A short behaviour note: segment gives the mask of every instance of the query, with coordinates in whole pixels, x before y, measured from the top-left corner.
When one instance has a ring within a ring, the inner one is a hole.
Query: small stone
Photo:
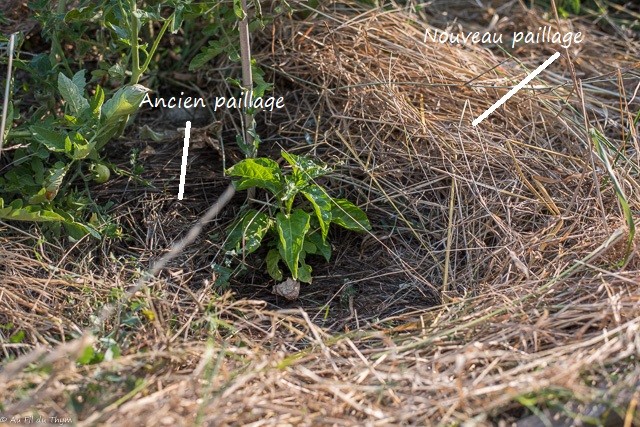
[[[293,278],[289,278],[281,283],[273,286],[272,291],[274,294],[285,297],[288,300],[295,300],[299,297],[300,283],[296,280],[291,279]]]

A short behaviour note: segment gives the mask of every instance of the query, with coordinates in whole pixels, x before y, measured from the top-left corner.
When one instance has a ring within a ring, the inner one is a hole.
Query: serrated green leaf
[[[70,139],[72,146],[72,150],[71,158],[75,160],[79,160],[87,158],[91,153],[94,147],[94,143],[89,143],[79,132],[75,132],[71,135],[74,137]]]
[[[45,180],[46,196],[48,200],[53,200],[56,196],[61,186],[65,176],[69,169],[69,165],[65,164],[61,162],[57,162],[54,166],[49,172],[49,176]]]
[[[271,277],[275,280],[280,281],[283,279],[283,273],[281,269],[280,269],[278,265],[281,258],[279,253],[277,249],[272,249],[267,253],[266,259],[267,271]]]
[[[355,205],[346,199],[333,199],[332,216],[332,222],[345,228],[354,231],[361,231],[370,230],[371,228],[369,221],[365,213]]]
[[[302,251],[305,236],[310,226],[310,215],[300,209],[294,209],[289,216],[279,212],[276,216],[276,223],[279,236],[278,250],[282,258],[292,274],[292,278],[297,280],[298,276],[298,265],[301,251]]]
[[[81,95],[82,95],[86,86],[86,80],[85,76],[86,70],[83,69],[79,71],[72,77],[72,81],[74,84],[79,90]]]
[[[243,190],[252,187],[267,189],[275,195],[282,191],[283,179],[279,166],[275,161],[267,158],[257,158],[253,159],[246,159],[241,161],[227,170],[226,173],[230,176],[238,178],[236,182],[236,189]]]
[[[83,75],[77,78],[76,79],[77,73],[73,80],[68,78],[61,71],[58,75],[58,90],[66,103],[69,107],[73,115],[79,116],[83,111],[89,107],[89,102],[83,97],[83,87],[82,89],[73,81],[76,80],[80,81],[80,78],[84,79]]]
[[[139,84],[134,85],[128,85],[121,88],[114,94],[112,98],[105,102],[102,107],[102,114],[105,124],[112,124],[122,117],[134,114],[139,108],[146,95],[150,90]]]
[[[33,170],[34,176],[34,182],[37,184],[42,184],[44,181],[44,175],[45,171],[44,164],[40,158],[38,157],[33,157],[31,161],[31,169]]]
[[[191,61],[189,65],[189,71],[195,71],[199,69],[205,65],[211,60],[218,56],[224,51],[225,45],[220,41],[213,41],[209,42],[209,46],[203,48],[201,52],[196,55]]]
[[[41,208],[37,206],[28,206],[23,209],[21,200],[19,204],[17,204],[13,202],[9,206],[0,208],[0,218],[7,220],[38,222],[59,222],[64,220],[64,218],[52,211]],[[19,205],[19,207],[15,206]]]
[[[101,108],[104,102],[105,96],[104,90],[98,85],[95,90],[95,94],[90,101],[90,108],[92,113],[95,118],[99,119],[101,115]]]
[[[48,202],[50,201],[46,198],[47,192],[45,188],[41,188],[36,194],[32,196],[28,199],[28,203],[31,205],[35,205]]]
[[[66,144],[65,140],[66,138],[66,134],[62,134],[47,127],[39,125],[29,126],[29,130],[33,133],[34,139],[42,144],[49,150],[55,152],[65,152],[65,148]]]
[[[332,206],[331,199],[322,188],[315,184],[312,184],[304,189],[302,193],[312,205],[316,214],[322,233],[322,238],[325,239],[328,233],[330,224],[332,219]]]

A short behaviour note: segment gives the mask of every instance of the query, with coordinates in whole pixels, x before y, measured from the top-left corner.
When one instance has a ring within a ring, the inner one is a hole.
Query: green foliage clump
[[[227,170],[228,175],[234,178],[237,190],[260,188],[268,191],[273,197],[273,203],[265,210],[247,209],[229,229],[225,247],[228,255],[235,256],[240,255],[245,256],[256,251],[266,239],[269,250],[265,259],[269,275],[276,280],[281,280],[285,277],[280,264],[286,266],[292,278],[309,284],[312,280],[311,268],[306,262],[307,255],[322,255],[328,262],[331,256],[331,245],[328,239],[329,225],[335,224],[352,231],[365,231],[371,229],[367,216],[361,209],[346,199],[332,197],[314,180],[329,173],[331,169],[307,157],[296,155],[282,151],[282,156],[291,168],[285,172],[275,161],[268,158],[245,159]],[[303,203],[297,203],[299,196],[302,196]]]
[[[65,0],[53,4],[40,0],[32,0],[28,5],[42,26],[41,36],[50,43],[49,51],[33,55],[30,61],[22,59],[26,54],[15,59],[16,67],[24,72],[22,85],[14,89],[16,95],[7,109],[8,127],[4,136],[8,146],[18,147],[5,153],[11,157],[0,178],[0,219],[47,223],[49,230],[59,230],[62,225],[70,238],[77,239],[89,233],[95,237],[119,235],[104,213],[104,209],[92,201],[87,182],[106,183],[111,175],[103,150],[109,142],[123,133],[131,115],[135,114],[148,89],[138,83],[150,66],[160,41],[167,29],[177,30],[177,13],[185,8],[182,1],[168,3],[175,8],[168,18],[161,18],[161,4],[141,3],[140,8],[135,0],[80,1],[68,12]],[[150,43],[141,43],[141,29],[155,22],[162,22],[161,28]],[[88,78],[89,63],[98,47],[106,54]],[[66,51],[62,46],[74,46]]]
[[[72,237],[78,238],[87,233],[99,236],[97,229],[93,224],[79,222],[76,218],[86,204],[76,197],[56,199],[66,182],[67,186],[83,173],[83,162],[89,162],[94,180],[105,182],[109,176],[109,169],[102,162],[99,152],[111,138],[117,134],[124,120],[137,109],[147,90],[142,85],[128,85],[121,88],[106,102],[103,89],[98,85],[93,95],[87,96],[85,92],[86,82],[84,69],[70,78],[59,72],[57,90],[64,103],[64,111],[59,118],[49,117],[41,123],[27,126],[28,143],[16,150],[13,156],[13,166],[0,180],[3,194],[17,197],[8,205],[4,207],[4,199],[0,196],[0,219],[62,223]],[[78,208],[70,209],[74,201]]]

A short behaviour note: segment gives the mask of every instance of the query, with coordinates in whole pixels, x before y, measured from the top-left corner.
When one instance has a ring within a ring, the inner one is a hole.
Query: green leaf
[[[253,146],[249,143],[245,143],[245,142],[244,138],[240,135],[236,135],[235,141],[237,146],[240,148],[245,157],[249,157],[251,158],[255,157],[253,154]]]
[[[85,75],[86,71],[83,69],[79,71],[72,77],[72,81],[75,86],[79,89],[81,95],[82,95],[86,86],[86,79]]]
[[[209,46],[205,47],[202,51],[193,58],[189,66],[189,71],[194,71],[199,69],[205,65],[211,60],[219,55],[223,52],[225,48],[225,44],[220,41],[210,41]]]
[[[95,94],[90,101],[90,108],[93,116],[99,119],[101,114],[101,108],[104,102],[105,96],[104,90],[98,85],[95,90]]]
[[[346,199],[333,199],[332,216],[332,222],[345,228],[354,231],[361,231],[370,230],[371,228],[369,221],[365,213],[355,205]]]
[[[182,3],[177,5],[174,11],[171,24],[170,30],[172,34],[176,34],[180,28],[184,19],[184,3],[183,5]]]
[[[31,205],[35,205],[49,202],[49,201],[46,196],[47,192],[45,188],[41,188],[35,195],[31,196],[28,200],[28,204]]]
[[[288,153],[285,151],[281,151],[282,156],[293,168],[294,172],[298,172],[306,183],[318,177],[325,175],[332,170],[324,164],[315,161],[307,157]]]
[[[80,240],[88,234],[92,234],[92,237],[99,238],[101,237],[99,233],[93,227],[73,221],[64,221],[63,225],[71,242],[76,242]]]
[[[12,343],[21,343],[24,339],[26,335],[24,330],[21,330],[17,332],[9,337],[9,342]]]
[[[300,265],[298,273],[298,280],[301,282],[308,283],[312,283],[312,268],[308,265],[305,263],[304,256],[304,251],[301,255],[300,260]]]
[[[132,45],[130,41],[131,37],[129,30],[120,26],[115,25],[109,22],[107,24],[108,28],[109,27],[114,31],[118,38],[120,42],[121,42],[129,46]]]
[[[279,166],[275,161],[267,158],[258,158],[254,159],[246,159],[241,161],[225,171],[229,176],[240,178],[236,182],[236,189],[243,190],[252,187],[267,189],[275,195],[282,191],[283,179]]]
[[[307,254],[315,254],[317,253],[317,249],[316,245],[312,242],[305,238],[303,245],[303,251]]]
[[[574,14],[578,14],[580,13],[581,3],[580,5],[580,0],[569,0],[568,3]]]
[[[267,214],[251,209],[238,221],[232,227],[225,245],[225,250],[233,250],[236,254],[243,253],[247,255],[253,252],[259,248],[263,238],[272,225],[271,220]]]
[[[231,276],[233,273],[232,269],[221,265],[214,262],[211,266],[215,274],[216,279],[214,283],[215,286],[225,286],[229,284]]]
[[[288,201],[292,203],[295,196],[307,185],[300,182],[290,175],[286,175],[284,178],[284,183],[282,192],[280,194],[279,199],[282,201]]]
[[[35,183],[40,184],[44,183],[44,176],[45,170],[44,165],[41,159],[37,157],[33,157],[31,161],[31,168],[34,174],[34,179]]]
[[[61,162],[56,162],[53,169],[49,170],[49,176],[45,180],[46,198],[49,200],[53,200],[56,196],[61,186],[65,176],[69,169],[69,165],[65,164]]]
[[[127,116],[136,113],[145,97],[150,90],[139,84],[134,85],[128,85],[121,88],[114,94],[112,98],[105,102],[102,108],[102,116],[106,124],[113,124],[121,117]]]
[[[313,184],[304,189],[302,193],[313,206],[315,212],[322,232],[322,238],[325,239],[327,235],[332,218],[332,208],[331,199],[322,188],[317,185]]]
[[[253,97],[264,97],[265,93],[271,89],[273,85],[265,81],[264,78],[265,73],[257,64],[256,60],[252,58],[251,63],[251,67],[254,85],[253,92]]]
[[[52,211],[43,209],[37,206],[28,206],[23,209],[21,200],[16,200],[6,207],[3,206],[3,201],[0,197],[0,219],[21,221],[42,222],[59,222],[64,220],[63,217]]]
[[[323,238],[319,232],[315,232],[310,234],[306,238],[309,242],[313,243],[316,247],[317,252],[324,257],[327,262],[331,259],[332,249],[330,243]]]
[[[281,269],[280,269],[278,265],[281,258],[279,253],[277,249],[272,249],[267,253],[266,259],[267,271],[271,277],[275,280],[280,281],[283,279],[283,273]]]
[[[86,365],[90,364],[94,361],[96,354],[92,346],[90,345],[86,347],[85,348],[81,355],[77,358],[76,362],[81,365]]]
[[[242,5],[240,0],[233,0],[233,8],[235,16],[240,20],[244,19],[245,15],[244,11],[243,10]]]
[[[33,133],[34,139],[42,144],[49,150],[55,152],[66,152],[66,134],[61,134],[53,130],[48,127],[37,125],[29,126],[29,130]]]
[[[73,138],[69,138],[72,144],[72,151],[71,158],[75,160],[79,160],[84,159],[90,155],[94,147],[95,143],[89,143],[79,132],[75,132],[72,134]]]
[[[64,18],[64,22],[67,23],[79,22],[88,21],[92,20],[97,14],[95,7],[84,6],[86,7],[81,7],[75,8],[68,12],[67,13]]]
[[[71,110],[73,115],[80,115],[83,111],[89,107],[89,102],[83,97],[84,83],[84,70],[82,76],[74,75],[74,80],[68,79],[61,71],[58,75],[58,89],[64,100]],[[82,88],[77,84],[82,78]]]
[[[305,236],[310,226],[310,215],[300,209],[295,209],[290,215],[286,215],[279,211],[276,217],[276,222],[279,239],[278,248],[280,255],[290,270],[293,279],[298,279],[298,262],[303,246]]]

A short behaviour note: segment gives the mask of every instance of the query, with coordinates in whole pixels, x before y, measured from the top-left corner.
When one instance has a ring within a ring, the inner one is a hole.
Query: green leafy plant
[[[30,0],[29,6],[41,24],[43,38],[50,42],[50,50],[33,56],[30,62],[18,55],[15,66],[23,72],[21,89],[33,93],[36,103],[24,103],[25,97],[20,97],[9,104],[7,146],[16,145],[9,163],[0,177],[0,219],[43,223],[46,229],[57,231],[62,225],[70,237],[75,240],[89,233],[97,238],[103,235],[118,236],[101,207],[92,202],[87,183],[91,180],[98,184],[108,182],[112,169],[101,150],[112,140],[122,135],[131,115],[135,114],[148,89],[138,83],[151,66],[163,36],[168,29],[175,32],[181,24],[185,0],[171,2],[165,6],[157,2],[141,2],[134,0],[79,0],[69,12],[66,0],[53,3],[40,0]],[[98,47],[111,53],[92,67],[98,66],[87,78],[87,71]],[[144,33],[155,22],[163,23],[156,34]],[[162,7],[171,9],[168,18],[162,18]],[[75,49],[65,50],[63,46],[73,45]],[[72,69],[79,66],[80,70],[74,73]]]
[[[83,69],[70,78],[59,72],[57,89],[64,103],[64,113],[56,119],[51,117],[40,124],[30,125],[23,135],[13,135],[29,138],[30,143],[16,150],[13,158],[14,166],[0,181],[5,193],[26,196],[26,201],[19,197],[4,207],[4,199],[0,197],[0,219],[45,222],[61,222],[72,237],[78,238],[87,233],[99,236],[95,226],[77,221],[70,205],[54,202],[63,188],[76,178],[84,176],[98,182],[106,182],[109,177],[109,169],[101,160],[99,150],[118,133],[127,116],[136,111],[147,89],[140,85],[128,85],[121,88],[106,102],[104,92],[99,85],[90,97],[85,92],[86,82]],[[87,162],[90,166],[83,172],[83,167]],[[66,197],[60,197],[61,203]]]
[[[352,231],[364,231],[372,229],[367,216],[361,209],[346,199],[332,197],[314,180],[329,173],[332,169],[309,158],[281,151],[282,156],[290,166],[284,171],[275,161],[268,158],[251,158],[243,160],[227,170],[227,174],[232,177],[238,190],[258,188],[268,191],[273,197],[273,203],[265,210],[248,209],[230,226],[225,247],[227,255],[243,257],[256,251],[266,239],[269,248],[265,261],[268,274],[276,280],[281,280],[285,277],[280,265],[286,266],[292,278],[309,284],[312,280],[311,268],[306,262],[307,255],[321,255],[329,262],[332,250],[328,238],[330,224],[335,224]]]

